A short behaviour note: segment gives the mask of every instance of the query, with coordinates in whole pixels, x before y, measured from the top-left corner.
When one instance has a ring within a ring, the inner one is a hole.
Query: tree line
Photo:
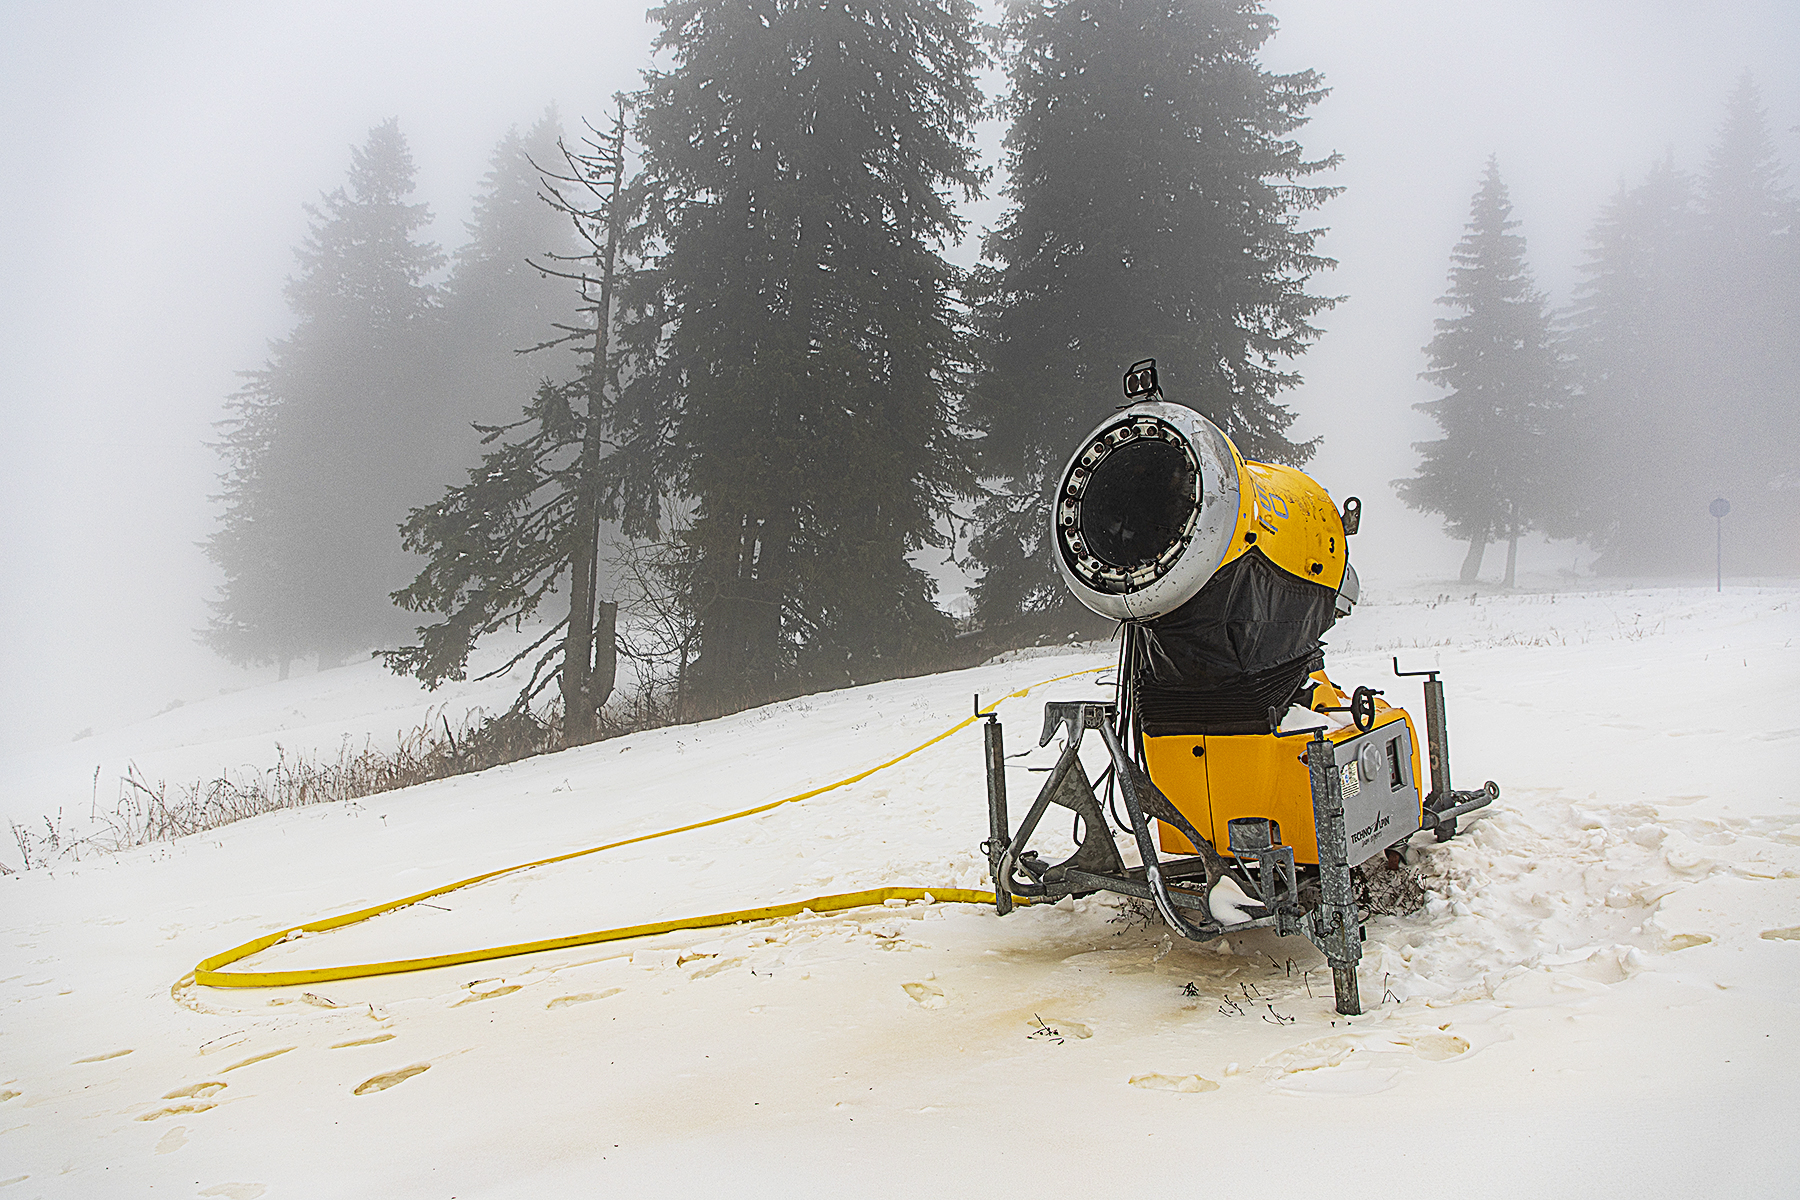
[[[448,260],[424,240],[406,140],[391,120],[354,151],[348,181],[317,204],[288,295],[296,325],[234,399],[222,433],[224,517],[208,548],[225,575],[207,640],[238,662],[335,661],[369,648],[429,685],[463,677],[473,646],[497,630],[534,624],[542,636],[519,652],[522,705],[554,686],[566,742],[599,732],[616,652],[656,661],[681,718],[942,665],[953,660],[959,627],[941,608],[919,554],[967,552],[979,627],[1070,615],[1045,553],[1046,489],[1073,439],[1110,406],[1123,365],[1148,354],[1251,455],[1300,464],[1315,445],[1287,438],[1294,416],[1281,401],[1328,298],[1307,289],[1327,267],[1304,218],[1334,192],[1308,181],[1336,160],[1306,157],[1294,136],[1327,91],[1316,72],[1269,73],[1257,59],[1276,22],[1258,0],[1030,0],[984,29],[968,0],[676,0],[652,11],[659,62],[605,128],[567,139],[553,114],[498,147],[462,247]],[[976,78],[997,56],[1006,73],[1005,211],[971,272],[944,257],[966,232],[956,205],[994,185],[974,151],[973,126],[989,104]],[[614,628],[614,603],[639,614]]]
[[[1503,584],[1513,585],[1518,538],[1529,530],[1582,541],[1597,552],[1596,569],[1621,575],[1696,574],[1711,566],[1716,532],[1710,502],[1728,498],[1735,543],[1751,548],[1740,560],[1751,574],[1800,570],[1800,249],[1796,239],[1800,209],[1787,186],[1757,87],[1747,75],[1736,85],[1701,171],[1683,171],[1670,156],[1613,196],[1593,226],[1572,304],[1558,312],[1535,286],[1499,164],[1491,159],[1474,197],[1466,233],[1453,251],[1449,289],[1439,301],[1454,314],[1437,321],[1423,377],[1446,393],[1416,406],[1436,420],[1443,437],[1417,445],[1422,460],[1416,475],[1395,484],[1409,506],[1443,515],[1448,531],[1469,543],[1461,579],[1474,581],[1490,543],[1508,547]]]
[[[475,646],[503,629],[537,631],[499,670],[520,669],[519,712],[549,697],[565,745],[603,734],[618,656],[635,660],[659,719],[691,719],[803,692],[953,665],[972,629],[1001,644],[1071,627],[1081,616],[1055,579],[1046,543],[1048,492],[1070,446],[1113,403],[1120,370],[1145,355],[1251,457],[1301,466],[1317,442],[1295,439],[1285,394],[1332,298],[1313,284],[1329,267],[1309,218],[1336,190],[1313,181],[1337,159],[1306,154],[1295,137],[1328,91],[1317,72],[1271,73],[1258,59],[1276,21],[1259,0],[1022,0],[986,29],[967,0],[676,0],[652,11],[659,64],[605,121],[568,134],[554,111],[497,146],[460,248],[448,255],[421,238],[430,213],[412,199],[414,164],[395,120],[353,150],[347,181],[316,203],[287,294],[296,324],[234,398],[221,432],[223,517],[207,548],[225,575],[206,639],[237,662],[339,661],[371,649],[429,686],[464,677]],[[1699,177],[1662,163],[1602,214],[1573,307],[1556,313],[1535,286],[1498,164],[1489,163],[1453,266],[1425,376],[1446,394],[1423,406],[1443,429],[1400,494],[1469,542],[1469,579],[1489,547],[1532,530],[1587,540],[1620,572],[1691,566],[1693,510],[1725,488],[1744,529],[1767,530],[1773,568],[1793,530],[1794,215],[1753,86],[1744,84]],[[973,124],[988,110],[1005,118],[1003,209],[971,271],[945,258],[967,231],[956,206],[997,184],[974,151]],[[963,553],[974,613],[960,624],[942,609],[920,555]],[[1006,87],[990,99],[976,79],[997,58]]]
[[[225,576],[204,639],[234,662],[282,664],[315,654],[323,667],[411,633],[413,624],[389,597],[418,570],[395,531],[410,509],[427,503],[478,449],[475,422],[500,423],[534,387],[544,363],[524,360],[513,350],[554,339],[579,318],[577,298],[527,262],[574,250],[567,221],[541,202],[535,161],[553,162],[561,134],[555,113],[548,113],[526,133],[510,132],[496,149],[462,247],[450,258],[417,235],[432,218],[426,206],[412,201],[415,167],[397,120],[383,122],[352,153],[347,181],[307,208],[311,224],[285,292],[295,325],[230,401],[217,448],[224,459],[221,521],[206,548]]]

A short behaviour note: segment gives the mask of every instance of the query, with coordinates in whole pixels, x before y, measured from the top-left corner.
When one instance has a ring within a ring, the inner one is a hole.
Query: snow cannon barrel
[[[1132,669],[1144,734],[1267,732],[1269,708],[1285,706],[1323,663],[1320,636],[1357,600],[1357,579],[1348,562],[1344,517],[1319,483],[1291,467],[1246,461],[1226,435],[1198,412],[1160,398],[1152,367],[1141,386],[1152,397],[1119,411],[1097,426],[1075,451],[1061,475],[1050,530],[1057,567],[1068,588],[1086,608],[1141,630]]]

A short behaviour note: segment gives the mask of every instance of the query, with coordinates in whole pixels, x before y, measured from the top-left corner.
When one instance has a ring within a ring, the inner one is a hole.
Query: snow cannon
[[[1296,468],[1246,460],[1228,436],[1198,412],[1163,398],[1153,360],[1143,360],[1123,377],[1128,405],[1100,423],[1075,450],[1061,474],[1048,530],[1052,556],[1068,589],[1085,607],[1122,624],[1114,702],[1052,701],[1046,704],[1039,747],[1061,736],[1061,754],[1017,829],[1009,822],[1002,724],[991,713],[984,724],[990,834],[983,846],[1003,916],[1019,897],[1047,901],[1108,891],[1151,902],[1169,927],[1196,942],[1259,926],[1312,941],[1332,967],[1337,1012],[1361,1013],[1356,966],[1362,955],[1362,911],[1369,880],[1400,865],[1400,848],[1424,829],[1443,842],[1456,834],[1458,819],[1498,799],[1497,784],[1462,792],[1451,787],[1443,685],[1437,671],[1403,672],[1395,658],[1394,675],[1423,677],[1428,775],[1421,776],[1419,739],[1411,715],[1366,685],[1342,692],[1326,672],[1321,637],[1359,601],[1359,582],[1347,546],[1360,527],[1361,502],[1352,496],[1339,508],[1320,484]],[[1030,846],[1052,804],[1075,813],[1075,851],[1055,863]],[[1104,742],[1109,764],[1091,780],[1078,754],[1090,730]]]

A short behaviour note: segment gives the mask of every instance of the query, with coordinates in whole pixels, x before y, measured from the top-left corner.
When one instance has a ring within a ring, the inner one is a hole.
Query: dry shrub
[[[543,716],[516,710],[493,716],[472,712],[456,730],[443,714],[402,736],[393,751],[379,751],[368,741],[358,750],[345,740],[334,759],[312,759],[277,746],[277,764],[263,771],[223,772],[213,778],[171,788],[165,781],[149,782],[133,763],[120,781],[120,795],[111,813],[95,815],[101,829],[81,837],[66,828],[60,808],[55,819],[44,818],[44,830],[10,823],[23,870],[47,866],[59,859],[79,859],[84,852],[111,852],[202,832],[262,813],[321,804],[350,802],[364,797],[508,763],[556,748],[560,730],[556,712]]]

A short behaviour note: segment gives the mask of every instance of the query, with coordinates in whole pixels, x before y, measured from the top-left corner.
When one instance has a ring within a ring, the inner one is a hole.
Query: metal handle
[[[1380,690],[1359,686],[1354,690],[1349,708],[1354,725],[1359,732],[1367,734],[1374,726],[1375,714],[1374,703],[1375,697],[1385,694]]]

